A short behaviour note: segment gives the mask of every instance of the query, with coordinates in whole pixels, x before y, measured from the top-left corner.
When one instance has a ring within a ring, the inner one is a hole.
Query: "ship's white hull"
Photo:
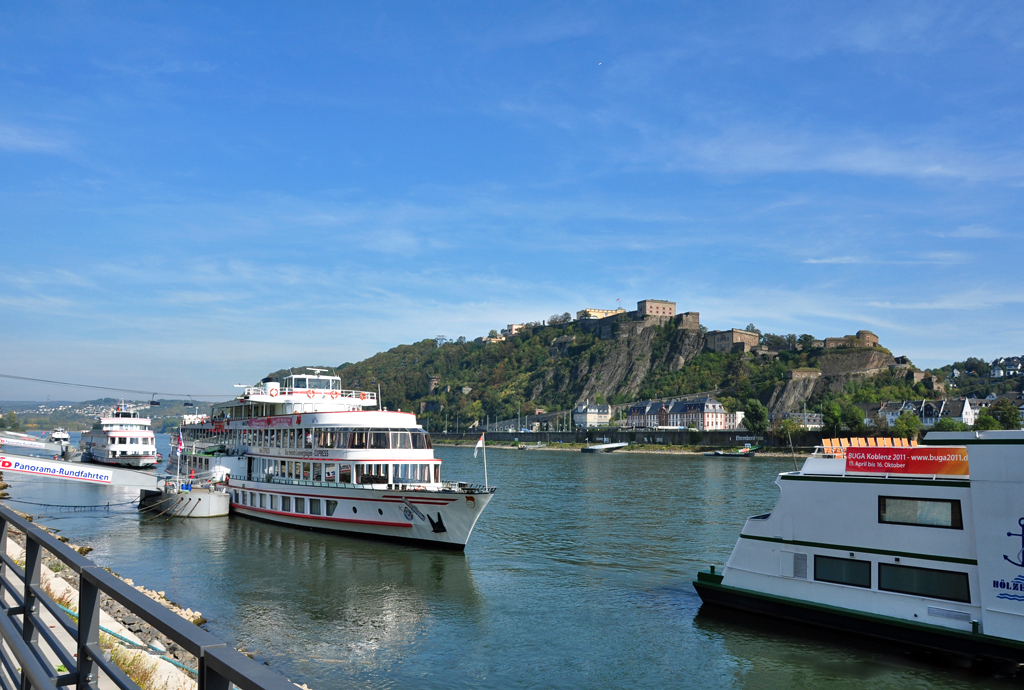
[[[376,488],[310,487],[273,482],[257,482],[230,478],[231,512],[253,518],[298,527],[457,549],[464,548],[477,521],[492,497],[492,493],[466,493],[458,491],[396,491]],[[310,515],[308,506],[311,499],[322,501],[321,512],[327,513],[327,501],[338,502],[332,514]],[[304,514],[295,513],[297,497],[304,500]],[[282,510],[284,497],[288,499],[292,510]]]
[[[131,468],[150,468],[158,465],[158,458],[155,456],[126,456],[115,458],[109,458],[95,455],[87,451],[82,456],[82,461]]]

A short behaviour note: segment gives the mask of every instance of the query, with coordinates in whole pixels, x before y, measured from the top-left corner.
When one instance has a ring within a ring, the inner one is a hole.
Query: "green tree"
[[[989,414],[987,409],[984,409],[979,415],[973,428],[973,429],[978,431],[997,430],[1001,430],[1003,427],[999,420],[993,417]]]
[[[767,431],[769,424],[767,408],[756,399],[751,399],[747,401],[747,408],[742,422],[745,428],[757,435],[762,435]]]
[[[1014,403],[1008,398],[1002,398],[991,405],[987,410],[988,415],[996,419],[1004,430],[1021,430],[1021,415],[1020,411]]]
[[[772,423],[771,434],[775,437],[788,443],[792,438],[797,436],[806,430],[796,419],[779,417]]]
[[[970,430],[970,426],[962,422],[959,422],[949,417],[944,417],[937,422],[933,427],[934,432],[935,431],[962,432]]]
[[[833,401],[824,404],[822,409],[823,419],[823,426],[833,434],[838,435],[842,424],[842,408],[839,403]]]
[[[914,412],[903,412],[893,425],[892,429],[894,436],[910,439],[916,439],[921,427],[921,420]]]
[[[803,334],[799,336],[798,341],[799,345],[806,351],[812,348],[815,339],[813,335],[807,334]]]
[[[496,329],[491,329],[488,333],[488,337],[491,338],[496,338],[498,337],[498,333]]]
[[[866,433],[866,426],[864,422],[864,413],[860,408],[851,403],[846,403],[842,408],[841,418],[844,425],[849,428],[851,435],[861,436]]]

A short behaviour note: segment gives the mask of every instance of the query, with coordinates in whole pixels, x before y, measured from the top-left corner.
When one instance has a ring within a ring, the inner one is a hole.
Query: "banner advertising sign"
[[[92,466],[40,460],[31,460],[10,458],[0,455],[0,470],[21,472],[58,478],[71,479],[109,484],[112,480],[112,472]]]
[[[967,449],[963,447],[922,447],[900,448],[876,447],[847,447],[846,452],[846,472],[930,475],[951,475],[964,476],[969,474]]]

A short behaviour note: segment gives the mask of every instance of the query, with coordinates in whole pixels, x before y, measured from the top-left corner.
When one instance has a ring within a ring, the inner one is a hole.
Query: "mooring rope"
[[[84,510],[107,509],[114,507],[136,504],[139,499],[135,499],[127,502],[111,503],[91,505],[73,505],[63,504],[43,503],[27,501],[21,499],[5,498],[4,501],[36,506],[63,508],[71,510]]]

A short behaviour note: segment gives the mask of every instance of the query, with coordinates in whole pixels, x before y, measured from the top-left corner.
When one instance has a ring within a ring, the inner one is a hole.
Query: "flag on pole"
[[[183,451],[184,447],[183,439],[181,430],[179,429],[178,449],[179,453]]]
[[[480,438],[475,446],[474,453],[474,458],[476,458],[479,450],[484,447],[484,434],[482,433]]]

